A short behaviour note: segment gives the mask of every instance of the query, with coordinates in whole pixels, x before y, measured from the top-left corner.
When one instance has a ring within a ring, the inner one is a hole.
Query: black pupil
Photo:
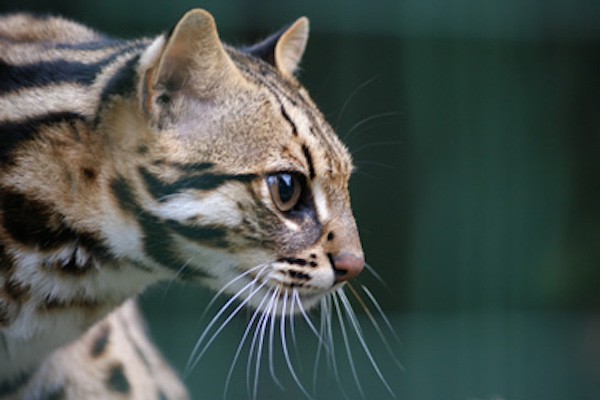
[[[282,203],[287,203],[292,198],[294,191],[294,181],[292,175],[288,174],[279,174],[278,184],[279,196]]]

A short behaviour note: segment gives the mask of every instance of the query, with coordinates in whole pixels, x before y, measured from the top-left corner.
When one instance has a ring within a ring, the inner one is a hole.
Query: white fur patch
[[[199,195],[192,193],[179,193],[168,198],[166,202],[153,211],[167,219],[182,221],[193,218],[199,223],[224,225],[230,227],[234,227],[242,222],[242,216],[231,200],[236,197],[239,193],[227,193],[235,190],[227,190],[227,186],[222,186],[217,190]]]
[[[319,215],[321,223],[325,223],[329,218],[330,215],[327,202],[327,198],[320,183],[316,181],[312,188],[313,192],[313,196],[317,213]]]

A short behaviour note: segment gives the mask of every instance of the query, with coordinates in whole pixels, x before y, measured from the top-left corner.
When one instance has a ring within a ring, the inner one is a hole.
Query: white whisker
[[[280,320],[280,334],[281,342],[285,360],[289,371],[293,379],[297,385],[307,398],[312,400],[312,398],[302,384],[299,379],[294,369],[289,356],[286,340],[285,329],[285,318],[283,318],[283,314],[284,316],[287,308],[288,292],[284,290],[284,294],[282,308],[282,318]]]
[[[367,270],[384,286],[387,291],[392,292],[393,292],[389,286],[383,279],[376,271],[374,268],[367,263],[365,261],[364,265]]]
[[[273,297],[276,293],[275,289],[270,289],[268,293],[264,297],[269,299],[267,303],[263,309],[255,328],[250,347],[246,368],[246,383],[248,395],[250,396],[252,392],[251,389],[250,377],[252,369],[251,368],[254,350],[257,345],[257,341],[262,327],[268,317],[268,313],[271,306]]]
[[[298,305],[300,312],[310,329],[315,335],[319,340],[320,344],[322,343],[327,348],[326,344],[323,341],[323,335],[317,331],[309,316],[307,314],[302,304],[298,294],[294,287],[292,294],[292,299]],[[324,298],[320,301],[323,303]]]
[[[252,394],[253,394],[252,398],[257,399],[258,384],[262,354],[262,350],[264,345],[265,332],[267,326],[271,320],[271,316],[270,315],[277,306],[277,298],[280,291],[280,287],[277,287],[273,292],[273,294],[263,313],[265,317],[262,322],[258,339],[258,344],[255,362],[255,370],[253,390]],[[281,385],[277,380],[276,382]]]
[[[333,370],[340,387],[342,387],[338,369],[337,364],[337,359],[335,355],[334,339],[333,332],[333,326],[332,322],[333,316],[333,306],[332,302],[333,294],[330,294],[327,298],[326,304],[327,310],[325,314],[326,319],[327,335],[330,350],[331,348],[330,356],[328,359],[331,364],[330,366]]]
[[[170,278],[167,285],[164,289],[163,294],[163,301],[167,295],[174,282],[176,282],[177,278],[181,273],[193,259],[193,257],[191,257],[184,263],[182,265],[176,272],[171,279]]]
[[[273,308],[272,308],[270,317],[269,338],[269,347],[268,351],[269,357],[269,367],[270,373],[272,378],[279,387],[283,390],[284,388],[278,379],[275,373],[273,356],[274,344],[274,335],[276,316],[277,306],[276,308],[277,302]]]
[[[255,293],[261,289],[267,282],[264,282],[257,288],[253,290],[249,296],[234,310],[211,338],[205,346],[198,356],[196,356],[204,339],[208,334],[210,330],[218,320],[234,301],[248,288],[255,284],[255,279],[246,285],[226,302],[226,303],[213,318],[205,329],[203,333],[196,343],[188,360],[184,374],[188,375],[191,370],[196,366],[200,359],[207,349],[208,347],[225,326],[237,313],[242,307],[248,303]],[[195,361],[191,362],[192,358]]]
[[[377,310],[379,314],[386,324],[389,330],[394,337],[396,341],[400,344],[401,342],[394,329],[391,323],[385,314],[377,301],[370,291],[366,286],[362,285],[360,286],[367,295]]]
[[[394,352],[382,330],[379,324],[367,306],[351,284],[348,284],[347,286],[353,294],[359,303],[362,307],[373,326],[376,330],[381,340],[384,344],[390,356],[399,369],[403,370],[404,372],[404,368],[400,362],[396,357]],[[384,319],[388,323],[388,327],[392,332],[396,340],[400,343],[392,328],[384,314],[382,310],[379,311]],[[369,291],[362,284],[361,286],[363,289]],[[372,301],[376,303],[376,299],[372,298]]]
[[[319,332],[313,331],[319,340],[315,356],[315,360],[313,368],[313,391],[317,392],[316,391],[317,383],[318,369],[321,353],[321,349],[325,348],[325,344],[324,340],[326,323],[325,322],[325,317],[326,297],[320,298],[320,325]],[[294,291],[294,295],[298,296],[297,295]],[[303,309],[300,310],[303,311]]]
[[[373,368],[384,385],[391,395],[395,398],[395,394],[389,385],[381,372],[370,351],[364,339],[360,325],[355,314],[347,297],[341,288],[337,290],[337,293],[344,306],[347,315],[354,329],[358,339]]]
[[[237,348],[230,368],[225,382],[225,387],[223,397],[224,400],[226,399],[229,383],[231,379],[235,365],[239,357],[244,344],[252,327],[257,316],[260,314],[262,315],[262,306],[268,297],[269,292],[267,292],[252,315],[252,316],[247,325],[239,344]]]
[[[354,380],[361,395],[364,399],[364,393],[361,385],[359,379],[355,366],[350,346],[348,337],[342,315],[342,311],[336,296],[332,296],[333,301],[340,326],[342,335],[344,342],[349,363]],[[334,293],[339,295],[340,290],[339,290]]]
[[[255,271],[258,269],[261,269],[252,282],[256,282],[264,271],[268,270],[269,263],[263,263],[249,269],[234,278],[226,284],[214,295],[209,303],[206,307],[201,317],[202,320],[208,311],[212,306],[221,294],[222,294],[232,285],[236,282]]]
[[[375,76],[371,78],[364,82],[355,89],[346,100],[342,106],[337,118],[336,125],[335,123],[336,131],[339,126],[340,121],[347,107],[351,101],[360,90],[367,86],[378,78],[378,76]]]
[[[401,113],[396,111],[397,112],[386,112],[373,115],[369,117],[363,119],[357,123],[344,135],[342,141],[347,142],[352,134],[354,132],[360,127],[365,124],[373,120],[374,120],[386,117],[395,116],[399,115]]]
[[[288,315],[289,315],[290,323],[290,329],[292,337],[292,342],[294,347],[294,351],[298,359],[300,360],[299,353],[296,336],[294,318],[295,299],[294,296],[295,295],[297,296],[296,288],[292,288],[292,297],[290,303],[290,311]]]

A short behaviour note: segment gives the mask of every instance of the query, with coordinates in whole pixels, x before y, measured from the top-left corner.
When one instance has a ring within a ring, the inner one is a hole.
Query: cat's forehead
[[[232,58],[250,84],[245,95],[240,98],[238,106],[246,110],[237,116],[252,132],[246,143],[252,147],[252,142],[260,142],[260,158],[270,161],[270,169],[286,169],[285,163],[300,164],[304,167],[306,175],[337,176],[347,180],[353,167],[350,154],[310,97],[307,90],[294,78],[282,76],[275,68],[253,57],[233,51]],[[264,149],[269,149],[268,154]]]
[[[200,99],[192,100],[184,107],[188,109],[177,125],[178,138],[183,138],[179,148],[189,157],[201,157],[232,173],[257,173],[266,174],[278,171],[298,171],[310,178],[338,179],[342,182],[348,181],[352,168],[352,161],[349,153],[303,87],[296,80],[284,77],[269,65],[252,57],[232,50],[232,57],[247,83],[225,93],[213,102]]]

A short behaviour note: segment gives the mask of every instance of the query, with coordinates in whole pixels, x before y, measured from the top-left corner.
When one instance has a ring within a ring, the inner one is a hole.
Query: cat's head
[[[305,308],[315,305],[323,296],[359,273],[363,267],[364,257],[350,205],[348,182],[352,169],[352,161],[347,151],[294,75],[305,48],[308,36],[308,20],[303,18],[257,45],[239,51],[221,44],[212,15],[202,10],[194,10],[187,13],[169,34],[156,40],[141,57],[137,73],[141,77],[138,87],[139,117],[147,126],[138,144],[138,151],[146,161],[133,172],[139,177],[134,193],[138,223],[142,231],[141,244],[146,262],[156,268],[168,269],[183,279],[198,277],[217,290],[239,295],[239,299],[261,309],[274,298],[300,299]],[[113,187],[123,204],[132,201]]]

